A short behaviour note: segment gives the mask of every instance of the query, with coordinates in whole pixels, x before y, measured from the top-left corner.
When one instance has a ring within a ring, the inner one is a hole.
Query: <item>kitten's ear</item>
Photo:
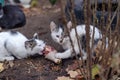
[[[70,20],[67,24],[67,28],[70,30],[72,27],[72,22]]]
[[[33,38],[34,39],[39,39],[38,33],[34,33]]]
[[[55,30],[57,26],[56,25],[53,21],[51,21],[50,26],[51,32]]]

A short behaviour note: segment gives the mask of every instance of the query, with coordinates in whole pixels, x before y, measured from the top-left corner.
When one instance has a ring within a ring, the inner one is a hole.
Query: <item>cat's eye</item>
[[[59,37],[59,35],[56,35],[56,37]]]

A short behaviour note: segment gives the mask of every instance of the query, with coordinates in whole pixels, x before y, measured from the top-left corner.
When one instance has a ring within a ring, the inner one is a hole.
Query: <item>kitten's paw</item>
[[[15,57],[10,56],[12,57],[6,57],[6,60],[10,61],[15,59],[13,58]]]
[[[9,61],[13,61],[15,58],[12,56],[8,56],[10,57],[5,57],[5,60]]]
[[[14,57],[13,56],[9,56],[7,57],[0,57],[0,61],[6,61],[4,60],[9,61],[14,60]]]
[[[63,61],[60,59],[55,59],[55,61],[53,61],[57,64],[59,64]]]
[[[55,56],[56,58],[61,59],[62,59],[62,53],[56,53]]]

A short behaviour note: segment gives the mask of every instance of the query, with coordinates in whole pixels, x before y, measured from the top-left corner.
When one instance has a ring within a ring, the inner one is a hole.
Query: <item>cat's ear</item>
[[[53,20],[52,22],[51,20],[50,26],[51,32],[55,30],[57,26],[56,25]]]
[[[70,20],[67,24],[67,28],[70,30],[72,27],[72,22]]]
[[[33,38],[34,39],[39,39],[38,33],[34,33]]]

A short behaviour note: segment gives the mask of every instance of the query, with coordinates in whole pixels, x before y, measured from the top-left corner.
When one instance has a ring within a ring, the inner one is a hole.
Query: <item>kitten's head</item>
[[[56,42],[60,44],[64,43],[64,39],[65,35],[64,29],[62,25],[56,25],[53,21],[50,23],[51,35],[52,39]]]
[[[65,33],[66,33],[64,29],[66,27],[63,27],[63,26],[59,24],[60,25],[56,25],[53,21],[50,23],[51,35],[52,39],[56,42],[60,44],[64,44],[64,43],[68,42],[69,38]],[[70,32],[72,27],[72,22],[70,20],[67,24],[67,27]]]
[[[44,41],[39,39],[38,35],[39,34],[35,33],[32,39],[30,39],[26,41],[25,42],[25,48],[28,50],[30,50],[30,53],[28,54],[33,55],[37,53],[40,55],[43,55],[43,50],[45,49],[45,45],[46,45]]]

